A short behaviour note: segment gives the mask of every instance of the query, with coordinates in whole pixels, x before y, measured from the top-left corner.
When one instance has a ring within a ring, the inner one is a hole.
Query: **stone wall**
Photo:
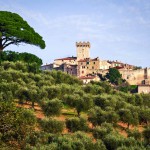
[[[146,68],[145,69],[131,70],[119,70],[122,75],[122,78],[128,81],[129,84],[134,85],[145,84],[146,81],[148,83],[150,80],[150,69]]]
[[[146,94],[150,93],[150,85],[139,85],[138,88],[138,93],[144,93]]]
[[[56,59],[54,60],[54,64],[60,65],[66,63],[66,64],[75,65],[77,64],[77,60],[72,58],[63,58],[61,59]]]

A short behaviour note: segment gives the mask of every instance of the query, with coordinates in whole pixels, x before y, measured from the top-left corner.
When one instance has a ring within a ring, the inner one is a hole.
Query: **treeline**
[[[132,94],[120,92],[112,88],[108,82],[93,82],[84,86],[78,79],[60,71],[35,71],[34,63],[30,63],[33,67],[29,67],[29,63],[23,61],[17,61],[13,62],[7,61],[2,61],[0,68],[0,140],[1,138],[0,144],[3,149],[19,149],[34,150],[39,149],[44,150],[48,149],[55,150],[95,150],[99,149],[104,150],[130,150],[138,149],[145,150],[149,148],[150,138],[150,129],[149,125],[150,119],[150,94]],[[53,116],[59,116],[64,108],[75,109],[75,115],[70,116],[64,121],[55,120]],[[46,117],[45,119],[37,119],[34,114],[35,103],[39,105]],[[127,134],[128,138],[121,135],[118,130],[122,130],[118,123],[118,122],[127,124],[127,128],[125,130]],[[26,109],[17,107],[17,103],[22,104],[27,102],[32,103],[32,109]],[[65,127],[71,134],[62,134]],[[143,131],[139,132],[138,125],[143,125]],[[129,128],[131,125],[135,127],[135,131]],[[93,125],[90,128],[89,124]]]
[[[8,61],[13,62],[21,61],[29,64],[35,64],[33,65],[39,69],[37,70],[41,69],[39,68],[42,64],[42,60],[40,58],[33,54],[25,52],[21,53],[12,51],[3,51],[1,52],[0,53],[0,63],[4,61]]]

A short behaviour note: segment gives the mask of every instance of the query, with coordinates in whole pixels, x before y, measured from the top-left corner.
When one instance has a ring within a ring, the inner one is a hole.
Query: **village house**
[[[116,60],[117,61],[103,60],[99,59],[99,57],[94,58],[90,58],[90,50],[91,46],[90,42],[76,42],[76,47],[77,57],[72,56],[72,57],[61,58],[55,59],[53,63],[41,66],[41,70],[59,70],[71,75],[76,76],[80,79],[85,83],[89,83],[90,81],[97,80],[98,82],[97,75],[100,74],[104,75],[108,72],[109,68],[114,68],[118,69],[121,74],[122,74],[122,78],[126,80],[129,84],[134,85],[146,85],[150,80],[150,69],[147,68],[143,69],[136,69],[136,67],[135,66],[124,63],[121,62]]]
[[[143,85],[138,85],[138,93],[140,94],[141,93],[145,93],[146,94],[150,93],[150,85],[142,84]]]

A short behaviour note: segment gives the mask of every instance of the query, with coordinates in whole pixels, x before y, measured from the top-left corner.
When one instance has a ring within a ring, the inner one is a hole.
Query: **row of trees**
[[[14,62],[21,61],[29,63],[27,64],[34,63],[35,63],[39,66],[43,65],[42,64],[42,60],[40,58],[33,54],[25,52],[21,53],[12,51],[4,51],[0,53],[0,60],[1,62],[5,61]]]
[[[97,142],[94,145],[92,137],[87,143],[90,145],[91,140],[91,149],[96,149],[98,145],[106,149],[126,148],[130,141],[130,148],[139,146],[143,150],[149,141],[149,127],[148,129],[150,118],[150,95],[136,94],[123,93],[116,90],[111,87],[108,82],[95,82],[83,86],[81,82],[76,78],[62,72],[52,71],[34,72],[34,70],[29,70],[28,63],[22,62],[11,62],[5,61],[1,63],[0,70],[0,87],[2,103],[13,104],[13,106],[8,106],[15,109],[8,116],[10,120],[14,121],[14,128],[18,126],[13,117],[17,114],[20,115],[27,111],[26,116],[27,117],[25,121],[29,126],[29,130],[23,130],[28,133],[23,136],[22,137],[23,131],[17,131],[19,129],[15,129],[21,137],[20,142],[18,137],[11,132],[9,134],[10,138],[6,137],[3,130],[0,131],[1,133],[2,145],[6,147],[15,143],[14,146],[30,149],[38,149],[39,145],[44,149],[55,146],[55,149],[61,149],[66,148],[75,149],[75,142],[79,143],[70,135],[59,135],[63,132],[64,128],[67,128],[69,132],[75,132],[79,131],[91,133]],[[137,143],[135,134],[131,133],[127,134],[132,137],[127,140],[121,136],[115,131],[113,126],[117,127],[117,123],[121,121],[128,124],[128,126],[132,125],[136,126],[139,124],[143,124],[147,127],[141,135],[141,138]],[[16,100],[21,104],[28,102],[32,103],[33,109],[35,102],[39,104],[43,112],[48,118],[39,120],[36,119],[31,110],[27,110],[15,107]],[[59,121],[54,119],[53,116],[60,115],[62,110],[65,106],[76,110],[76,115],[72,118],[69,117],[65,122]],[[5,116],[1,118],[1,128],[5,123],[7,127],[8,122],[4,120]],[[87,149],[84,143],[81,139],[80,144],[82,149]],[[7,109],[2,105],[2,111],[4,115]],[[89,137],[85,134],[83,140],[87,140]],[[92,123],[93,128],[89,128],[89,123]],[[58,144],[60,138],[63,144]],[[10,130],[14,130],[12,126],[9,126]],[[68,144],[64,145],[64,144],[67,139]],[[33,127],[30,131],[30,124]],[[82,117],[83,112],[86,117]],[[22,126],[22,130],[24,125],[19,122]],[[17,113],[21,110],[21,114]],[[34,129],[38,128],[38,132]],[[105,129],[106,126],[110,127]],[[21,116],[23,120],[25,118]]]

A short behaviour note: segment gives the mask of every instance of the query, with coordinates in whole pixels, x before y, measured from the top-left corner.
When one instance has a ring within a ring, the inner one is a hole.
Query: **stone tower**
[[[90,47],[90,42],[76,42],[77,54],[77,61],[82,59],[89,58],[90,58],[90,51],[89,53]]]

